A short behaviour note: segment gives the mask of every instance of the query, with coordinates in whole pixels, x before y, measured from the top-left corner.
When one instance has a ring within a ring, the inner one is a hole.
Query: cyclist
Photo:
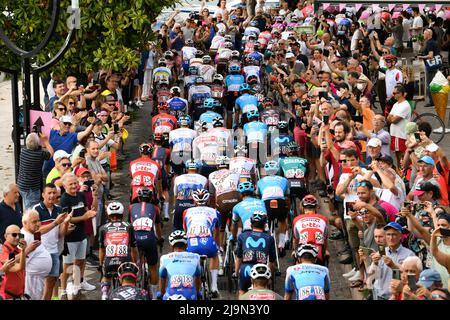
[[[251,84],[261,83],[261,69],[259,65],[258,64],[262,54],[258,52],[253,52],[249,54],[248,53],[246,60],[246,64],[247,64],[244,68],[244,76],[246,80],[246,82],[250,85],[249,80],[252,76],[256,81]],[[257,49],[259,45],[254,44],[256,45],[253,46]]]
[[[222,118],[222,116],[218,113],[213,111],[220,103],[219,101],[214,99],[215,98],[207,98],[206,100],[205,98],[203,105],[203,109],[208,111],[202,113],[199,119],[200,122],[204,122],[207,124],[207,128],[210,129],[213,127],[212,123],[214,118]]]
[[[163,101],[158,104],[158,114],[152,117],[152,132],[155,133],[161,133],[161,134],[165,133],[168,135],[170,131],[176,128],[177,124],[177,118],[174,116],[168,113],[169,105],[167,101]]]
[[[250,220],[251,224],[251,230],[244,231],[238,236],[236,255],[235,272],[239,277],[239,295],[241,295],[248,291],[251,285],[250,271],[253,266],[260,263],[268,265],[272,272],[272,274],[275,267],[276,253],[275,243],[273,238],[269,234],[265,232],[267,221],[267,214],[260,211],[255,211],[251,216]]]
[[[189,89],[194,85],[195,85],[195,81],[199,74],[199,67],[195,65],[190,65],[189,70],[188,68],[188,73],[184,78],[184,98],[186,99],[188,96]]]
[[[153,151],[153,145],[149,143],[144,143],[140,145],[139,149],[141,157],[130,162],[130,174],[132,179],[131,184],[132,191],[131,198],[131,203],[136,202],[137,196],[137,190],[142,187],[147,187],[154,191],[155,191],[155,184],[157,184],[158,199],[163,199],[162,189],[162,169],[160,165],[155,161],[151,159],[151,155]],[[155,192],[152,193],[155,195]]]
[[[191,59],[195,57],[195,54],[197,50],[194,46],[194,42],[192,39],[188,39],[185,43],[185,45],[181,50],[182,61],[182,65],[185,75],[189,74],[188,73],[189,68],[190,64],[189,63]]]
[[[162,188],[164,201],[163,204],[163,216],[164,221],[169,221],[169,179],[170,179],[168,175],[170,167],[170,149],[163,146],[164,140],[168,140],[163,135],[159,133],[153,134],[154,146],[151,158],[160,165],[162,173]]]
[[[201,114],[205,111],[203,105],[205,100],[211,97],[211,88],[204,84],[206,80],[201,76],[197,76],[196,80],[194,85],[190,87],[188,92],[189,112],[193,119],[195,121],[199,120]]]
[[[170,161],[172,170],[174,173],[174,178],[180,175],[184,172],[184,162],[192,157],[192,143],[195,138],[197,134],[195,130],[189,128],[192,122],[190,115],[181,115],[178,119],[178,124],[179,128],[169,132],[169,143],[171,147],[171,159]]]
[[[244,294],[239,296],[239,300],[283,300],[283,297],[268,288],[269,284],[272,274],[267,264],[258,263],[253,266],[250,271],[251,282],[252,286],[251,289]]]
[[[279,111],[275,110],[274,111],[274,106],[273,99],[268,97],[267,97],[262,100],[263,111],[261,111],[261,120],[269,126],[269,131],[272,131],[271,128],[276,128],[279,124],[280,118]]]
[[[240,86],[239,91],[241,95],[240,97],[236,99],[235,104],[235,127],[242,121],[242,125],[247,122],[248,117],[246,115],[249,111],[254,111],[258,112],[258,100],[255,96],[250,94],[250,88],[248,84],[244,83]],[[242,113],[242,118],[241,116]]]
[[[291,300],[294,290],[296,294],[296,300],[329,300],[330,284],[330,280],[328,268],[315,264],[318,253],[318,249],[313,245],[305,244],[296,249],[296,265],[289,267],[286,272],[285,289],[284,300]]]
[[[268,126],[264,123],[259,120],[259,112],[256,110],[252,110],[246,113],[249,122],[245,124],[243,129],[249,149],[250,153],[250,157],[257,160],[257,167],[263,160],[265,162],[266,152],[260,150],[262,147],[265,151],[268,130]]]
[[[230,171],[234,172],[239,174],[240,178],[240,182],[250,181],[255,184],[257,180],[257,175],[258,171],[256,169],[256,161],[252,159],[247,157],[248,153],[248,148],[244,145],[236,145],[234,151],[235,157],[231,158],[229,166]]]
[[[157,84],[158,82],[159,84],[160,80],[164,79],[169,81],[169,84],[172,80],[172,72],[170,68],[168,68],[166,59],[162,58],[158,60],[158,67],[153,70],[153,83]]]
[[[210,173],[217,169],[216,159],[221,153],[221,148],[220,141],[219,137],[212,135],[207,134],[205,130],[204,133],[196,137],[193,141],[193,159],[201,162],[200,174],[208,178]],[[206,123],[202,130],[208,129]]]
[[[268,215],[269,225],[273,220],[277,219],[278,223],[279,239],[278,244],[279,256],[281,257],[285,256],[285,238],[287,227],[287,215],[289,211],[289,202],[288,197],[289,193],[288,182],[286,178],[277,175],[279,168],[277,161],[271,160],[264,165],[264,169],[267,175],[265,177],[258,181],[257,186],[258,193],[265,204]]]
[[[302,200],[303,214],[301,214],[294,219],[293,223],[294,251],[299,245],[308,244],[314,244],[318,249],[317,261],[321,264],[325,264],[328,233],[328,219],[324,216],[317,213],[318,201],[313,195],[307,195]]]
[[[290,143],[294,142],[294,139],[292,135],[289,135],[288,129],[288,125],[287,121],[279,121],[278,126],[279,132],[278,136],[273,138],[273,144],[274,148],[273,155],[281,158],[285,158],[288,154],[287,147]]]
[[[224,85],[224,79],[222,75],[218,73],[214,75],[212,84],[211,85],[211,94],[213,98],[219,101],[221,101],[224,95],[225,88]]]
[[[227,75],[225,79],[225,84],[227,92],[226,93],[226,99],[227,123],[227,128],[231,129],[232,125],[232,111],[235,106],[235,102],[238,96],[241,85],[245,83],[245,79],[241,73],[241,67],[238,65],[231,65],[229,68],[230,74]],[[238,58],[240,54],[236,51]]]
[[[108,300],[151,300],[151,298],[146,290],[137,287],[136,284],[139,271],[138,266],[134,263],[130,262],[126,262],[121,264],[118,268],[118,272],[120,284],[120,287],[113,290],[109,296]]]
[[[202,64],[199,68],[200,74],[204,79],[206,84],[211,84],[213,80],[213,77],[216,72],[215,66],[211,65],[212,61],[211,56],[209,55],[204,55],[202,58]]]
[[[183,226],[187,236],[188,242],[188,246],[187,251],[207,256],[210,260],[211,286],[211,294],[213,298],[219,297],[217,284],[219,264],[218,251],[220,219],[220,214],[217,210],[207,206],[210,195],[209,191],[205,189],[201,189],[199,190],[195,190],[192,195],[194,201],[195,207],[190,208],[185,210],[183,214]]]
[[[148,267],[149,279],[152,295],[156,296],[158,280],[157,265],[158,260],[157,243],[162,237],[160,218],[160,211],[159,207],[152,204],[151,201],[153,197],[152,191],[148,188],[140,188],[138,191],[138,197],[139,203],[131,204],[129,208],[129,221],[133,226],[135,233],[136,242],[138,249],[140,261],[144,256]],[[142,262],[142,268],[144,265]]]
[[[287,157],[283,158],[279,160],[280,171],[281,175],[288,179],[291,197],[296,197],[301,199],[308,194],[307,184],[308,170],[308,161],[304,159],[297,156],[300,149],[296,142],[290,142],[286,147]],[[296,207],[295,203],[292,203],[292,207],[295,209]]]
[[[188,101],[185,99],[180,97],[181,93],[181,89],[179,87],[175,86],[170,89],[171,97],[167,102],[169,107],[169,114],[170,114],[178,119],[180,116],[186,114],[186,113],[188,109]]]
[[[249,230],[251,229],[251,224],[250,219],[253,213],[258,212],[267,215],[267,212],[263,201],[254,197],[254,186],[251,182],[248,181],[239,183],[237,190],[241,193],[242,197],[242,201],[233,207],[232,212],[232,234],[231,238],[235,239],[238,232],[238,224],[240,220],[242,231]]]
[[[207,178],[197,173],[199,166],[198,162],[189,159],[186,163],[187,173],[179,176],[174,180],[174,207],[173,222],[174,230],[183,230],[183,219],[182,217],[183,213],[186,209],[194,206],[194,202],[192,197],[193,191],[206,188],[208,183]]]
[[[159,276],[160,278],[160,292],[157,298],[167,300],[173,295],[183,295],[188,300],[196,300],[201,286],[201,276],[200,257],[197,253],[186,252],[187,244],[187,237],[185,232],[181,230],[176,230],[171,233],[169,237],[169,244],[173,247],[173,252],[163,255],[160,260]]]
[[[124,262],[137,261],[138,251],[137,253],[136,243],[133,226],[127,222],[122,221],[123,218],[124,208],[122,204],[118,202],[111,202],[107,208],[107,213],[109,220],[106,224],[100,227],[99,232],[99,243],[100,247],[99,254],[99,261],[102,274],[101,293],[102,291],[102,300],[107,300],[109,293],[112,279],[115,275],[119,266]]]

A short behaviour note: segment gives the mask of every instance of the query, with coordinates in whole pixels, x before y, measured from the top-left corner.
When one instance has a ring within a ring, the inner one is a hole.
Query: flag
[[[410,5],[408,4],[403,4],[403,10],[407,10],[405,9],[409,8]]]
[[[395,8],[396,4],[388,4],[389,11],[391,11]]]
[[[362,4],[355,4],[355,8],[358,13],[359,10],[362,6]]]
[[[323,10],[326,10],[330,5],[330,3],[323,3]]]
[[[423,13],[423,10],[425,6],[425,4],[418,4],[419,12]]]

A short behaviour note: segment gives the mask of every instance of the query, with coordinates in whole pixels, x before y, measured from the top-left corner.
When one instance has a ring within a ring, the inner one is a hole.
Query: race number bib
[[[315,296],[317,300],[325,300],[325,296],[323,288],[318,286],[305,286],[307,287],[302,287],[299,292],[299,300],[303,300],[307,299],[311,296]]]
[[[211,236],[211,233],[208,227],[204,225],[197,224],[189,227],[188,233],[187,236],[188,238],[195,237],[207,237]]]
[[[258,110],[257,106],[253,104],[246,104],[248,105],[244,105],[242,109],[242,112],[245,113],[246,113],[253,110]]]
[[[170,282],[170,288],[175,289],[173,288],[178,288],[182,287],[187,288],[192,288],[194,284],[194,280],[192,276],[188,275],[175,275],[171,277]]]
[[[290,169],[285,172],[285,177],[289,179],[295,178],[299,179],[303,179],[304,177],[304,171],[302,169],[296,168],[298,169]]]
[[[143,217],[145,218],[140,218],[134,221],[133,223],[133,227],[135,231],[146,231],[148,232],[152,230],[153,224],[153,220],[147,217]]]
[[[106,250],[106,257],[128,257],[128,250],[129,238],[127,232],[116,232],[114,233],[107,233],[105,238]]]

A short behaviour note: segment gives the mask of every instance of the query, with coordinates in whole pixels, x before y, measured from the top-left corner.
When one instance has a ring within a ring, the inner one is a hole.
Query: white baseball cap
[[[376,138],[372,138],[368,141],[367,146],[374,147],[378,147],[382,146],[382,141],[380,139]]]
[[[59,120],[64,123],[71,123],[72,121],[72,117],[69,115],[65,115],[61,117],[60,116]]]
[[[71,154],[68,154],[66,151],[62,150],[57,150],[55,153],[54,151],[53,160],[56,161],[59,159],[64,158],[70,158]]]
[[[296,56],[291,52],[287,52],[286,55],[286,59],[293,58]]]

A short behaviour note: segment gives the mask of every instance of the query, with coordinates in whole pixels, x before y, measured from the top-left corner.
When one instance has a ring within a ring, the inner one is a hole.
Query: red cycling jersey
[[[130,173],[132,178],[131,182],[132,192],[132,201],[137,197],[137,190],[142,187],[147,187],[154,191],[156,179],[162,179],[162,172],[160,164],[146,156],[143,156],[131,162],[130,163]]]
[[[326,248],[326,244],[328,229],[328,220],[326,217],[319,214],[302,214],[296,217],[293,222],[293,236],[296,240],[298,244],[312,244],[318,246],[319,250],[318,260],[323,261],[324,255]]]
[[[162,113],[158,114],[152,118],[152,128],[154,133],[167,133],[176,128],[177,124],[177,118],[174,116],[170,114],[166,113]]]

